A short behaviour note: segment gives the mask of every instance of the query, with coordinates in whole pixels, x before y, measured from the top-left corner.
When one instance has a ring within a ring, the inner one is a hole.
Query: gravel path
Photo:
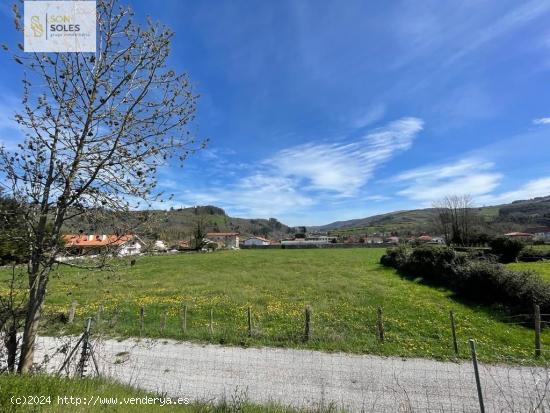
[[[441,362],[424,359],[407,359],[287,349],[226,347],[217,345],[205,345],[167,340],[106,340],[95,344],[100,372],[121,382],[174,397],[187,397],[193,400],[247,399],[259,403],[273,401],[286,405],[315,408],[330,405],[347,411],[400,412],[419,411],[448,412],[480,412],[472,363]],[[530,412],[539,406],[540,411],[549,411],[550,401],[544,397],[550,397],[550,376],[548,370],[538,368],[481,365],[480,370],[486,412]],[[49,355],[44,364],[50,372],[60,367],[65,354],[52,355],[59,347],[70,340],[75,344],[76,338],[61,338],[41,337],[37,344],[37,361],[43,360],[45,354]]]

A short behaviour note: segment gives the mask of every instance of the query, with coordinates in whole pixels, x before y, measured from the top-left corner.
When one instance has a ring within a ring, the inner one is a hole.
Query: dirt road
[[[260,403],[271,401],[299,407],[315,407],[332,405],[348,411],[385,412],[431,411],[436,412],[480,412],[473,369],[470,362],[455,363],[421,359],[407,359],[289,349],[228,347],[216,345],[205,345],[167,340],[107,340],[95,345],[100,372],[121,382],[174,397],[187,397],[193,400],[246,399]],[[550,379],[548,370],[519,367],[481,365],[480,370],[486,412],[527,412],[539,408],[550,409]],[[67,338],[41,337],[37,345],[37,362],[47,354],[51,356]],[[56,354],[45,364],[51,372],[60,367],[64,354]]]

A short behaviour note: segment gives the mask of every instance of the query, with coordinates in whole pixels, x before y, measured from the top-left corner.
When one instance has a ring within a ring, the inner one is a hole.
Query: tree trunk
[[[8,354],[7,361],[8,370],[11,374],[15,369],[17,349],[17,330],[16,325],[14,320],[14,322],[7,333],[5,339],[5,346],[7,350],[7,356]]]
[[[22,374],[28,373],[32,367],[34,359],[34,347],[38,331],[40,316],[44,300],[45,294],[35,293],[38,291],[32,291],[29,300],[21,347],[20,359],[18,367],[18,372]],[[39,290],[40,286],[36,289]]]

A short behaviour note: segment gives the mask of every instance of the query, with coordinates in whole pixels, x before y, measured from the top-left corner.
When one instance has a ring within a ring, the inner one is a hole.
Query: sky
[[[141,19],[148,15],[167,24],[176,32],[169,64],[180,72],[187,72],[200,96],[195,131],[198,137],[210,139],[208,148],[189,158],[182,168],[167,163],[159,172],[159,187],[175,198],[164,206],[181,207],[210,204],[222,207],[232,216],[263,218],[274,217],[289,225],[317,225],[397,210],[426,207],[448,194],[470,194],[479,207],[550,194],[550,1],[531,0],[395,1],[362,1],[292,0],[260,1],[127,0]],[[0,141],[9,148],[15,145],[20,134],[12,120],[22,92],[20,67],[0,54]],[[9,2],[0,3],[1,43],[14,44],[22,40],[13,28]]]

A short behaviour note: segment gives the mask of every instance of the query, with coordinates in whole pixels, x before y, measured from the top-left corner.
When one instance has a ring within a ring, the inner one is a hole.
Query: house
[[[550,227],[538,227],[534,228],[531,228],[525,231],[533,235],[533,240],[535,241],[550,242]]]
[[[205,241],[209,241],[214,242],[218,245],[219,248],[234,249],[239,249],[239,232],[210,232],[212,233],[207,233]]]
[[[523,240],[525,241],[529,241],[533,239],[533,234],[522,232],[511,232],[503,235],[506,237]]]
[[[270,245],[270,241],[267,239],[261,237],[253,236],[244,240],[243,245],[248,246],[263,246]]]
[[[433,241],[433,238],[431,236],[427,235],[423,235],[416,238],[416,241],[422,243],[428,243]]]
[[[180,251],[189,250],[191,249],[191,242],[188,240],[182,240],[178,242],[177,245],[173,246],[172,249],[175,249]]]
[[[301,246],[308,245],[324,245],[336,242],[337,239],[338,238],[324,235],[314,235],[303,238],[299,238],[297,237],[293,239],[286,239],[281,241],[281,245],[303,245]]]
[[[384,239],[382,237],[376,236],[368,236],[365,240],[366,243],[369,244],[382,244],[384,243]]]
[[[145,243],[138,237],[132,234],[119,235],[113,234],[109,235],[85,234],[68,234],[63,236],[66,248],[69,253],[73,255],[94,255],[102,253],[108,253],[121,256],[135,255],[140,254],[142,249],[145,247]]]
[[[395,236],[391,236],[385,239],[386,244],[387,243],[392,244],[399,244],[399,237]]]
[[[444,237],[438,236],[434,237],[432,237],[431,241],[427,242],[430,244],[436,244],[440,245],[445,244],[445,240]]]
[[[153,250],[159,252],[165,252],[168,250],[168,246],[166,245],[164,241],[160,240],[156,240],[153,245]]]

